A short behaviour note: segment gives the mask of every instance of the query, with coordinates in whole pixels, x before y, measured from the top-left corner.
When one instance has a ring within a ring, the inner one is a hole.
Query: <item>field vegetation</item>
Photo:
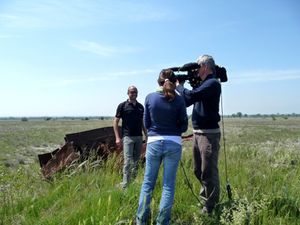
[[[40,168],[37,157],[40,153],[49,152],[63,145],[65,134],[103,127],[112,125],[112,121],[107,119],[69,120],[13,120],[0,121],[0,224],[62,224],[66,225],[75,224],[100,224],[104,225],[133,224],[141,185],[143,178],[143,168],[141,164],[139,175],[125,192],[118,188],[122,175],[117,156],[111,156],[106,162],[102,162],[89,160],[72,164],[69,168],[55,175],[51,182],[42,179]],[[183,167],[179,166],[171,225],[214,224],[256,224],[271,225],[278,224],[295,225],[300,223],[300,117],[272,118],[224,118],[225,140],[228,177],[234,200],[229,201],[226,190],[224,144],[222,139],[219,163],[221,182],[221,201],[217,209],[211,217],[200,214],[201,203],[198,202],[188,185],[189,182],[194,193],[198,194],[200,186],[193,173],[192,162],[191,141],[184,142],[182,161]],[[160,176],[157,183],[152,202],[152,215],[157,215],[162,184]],[[190,127],[186,135],[192,131]],[[187,175],[187,181],[184,171]]]

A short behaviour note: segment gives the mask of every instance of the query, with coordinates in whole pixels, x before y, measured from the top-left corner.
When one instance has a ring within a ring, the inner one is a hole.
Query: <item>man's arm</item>
[[[115,117],[113,121],[113,130],[114,128],[115,137],[116,141],[115,141],[118,146],[122,145],[121,144],[121,139],[120,137],[118,123],[119,125],[120,118]]]
[[[185,102],[186,107],[188,107],[193,104],[195,103],[192,100],[192,95],[190,93],[191,91],[185,88],[180,84],[177,84],[176,89],[176,90],[180,95],[181,96],[182,96]]]

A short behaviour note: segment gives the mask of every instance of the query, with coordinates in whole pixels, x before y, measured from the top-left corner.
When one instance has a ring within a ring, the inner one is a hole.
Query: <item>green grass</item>
[[[114,224],[132,224],[133,219],[136,212],[141,184],[143,179],[143,170],[142,166],[135,182],[131,184],[127,190],[123,191],[117,187],[122,177],[121,166],[117,164],[118,158],[113,155],[105,164],[88,161],[83,165],[75,164],[64,171],[56,174],[52,182],[47,182],[42,179],[37,158],[38,153],[54,150],[58,146],[62,145],[65,134],[112,125],[112,121],[91,120],[87,121],[74,120],[70,121],[30,121],[25,122],[11,121],[0,121],[0,224],[101,224],[105,225]],[[228,176],[233,195],[233,201],[228,200],[226,190],[224,155],[223,142],[220,154],[219,166],[221,181],[221,201],[215,213],[210,217],[200,215],[200,205],[188,187],[182,168],[180,166],[178,172],[175,199],[172,215],[172,223],[177,225],[206,224],[300,224],[300,118],[278,118],[274,121],[270,118],[225,118],[225,130]],[[191,142],[184,142],[183,164],[194,192],[198,194],[200,187],[199,183],[193,174],[192,161]],[[161,192],[162,181],[160,176],[157,183],[152,202],[153,215],[157,214]]]

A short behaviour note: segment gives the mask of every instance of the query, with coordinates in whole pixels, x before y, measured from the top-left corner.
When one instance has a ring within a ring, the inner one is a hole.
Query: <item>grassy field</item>
[[[37,154],[51,151],[63,144],[65,134],[87,130],[112,125],[112,120],[100,120],[30,121],[25,122],[17,121],[0,121],[0,224],[91,224],[115,225],[120,224],[132,224],[137,207],[138,199],[143,176],[143,168],[141,167],[137,180],[125,191],[120,190],[116,185],[122,180],[121,167],[116,163],[118,159],[114,155],[104,164],[98,164],[88,161],[84,164],[75,164],[63,172],[56,174],[52,182],[43,181],[41,175],[37,158]],[[174,205],[172,215],[172,224],[180,225],[203,224],[287,224],[300,224],[300,118],[291,118],[224,118],[225,129],[228,176],[234,199],[230,202],[227,197],[226,188],[224,155],[223,142],[221,148],[219,165],[222,191],[220,205],[214,214],[210,217],[200,215],[200,204],[193,195],[187,184],[183,169],[179,166]],[[190,183],[194,192],[198,194],[200,186],[193,174],[191,148],[192,142],[184,142],[184,149],[182,161]],[[153,216],[157,214],[161,190],[161,176],[157,183],[152,203]]]

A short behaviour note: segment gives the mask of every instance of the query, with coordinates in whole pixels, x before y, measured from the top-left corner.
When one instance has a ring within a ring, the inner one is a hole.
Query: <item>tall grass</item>
[[[214,214],[210,217],[200,214],[201,205],[193,195],[187,184],[190,181],[194,193],[199,194],[200,185],[193,173],[191,146],[192,142],[184,142],[184,150],[182,158],[183,165],[188,177],[188,182],[180,165],[178,172],[174,205],[172,213],[172,224],[182,225],[197,224],[300,224],[300,119],[294,118],[273,120],[260,118],[252,119],[227,119],[225,121],[225,131],[228,175],[233,194],[233,201],[228,201],[225,185],[224,149],[221,147],[219,166],[221,181],[221,200]],[[118,185],[122,178],[121,169],[116,156],[112,156],[107,162],[87,161],[83,163],[75,163],[63,172],[56,174],[51,182],[47,182],[41,179],[40,169],[36,159],[24,164],[20,163],[14,166],[1,163],[0,170],[0,224],[101,224],[105,225],[114,224],[133,224],[138,202],[139,193],[143,177],[143,167],[141,166],[137,179],[129,187],[126,191],[122,191]],[[36,158],[32,146],[49,147],[60,141],[66,133],[86,130],[104,126],[101,121],[76,121],[61,123],[54,121],[42,121],[33,123],[25,122],[0,124],[1,132],[0,146],[10,150],[9,156],[18,156]],[[152,206],[153,222],[158,210],[162,184],[161,170],[153,197]],[[7,151],[0,150],[0,160],[4,163],[7,158]],[[31,149],[29,156],[25,150],[22,156],[22,150]],[[15,139],[18,135],[22,136]]]

